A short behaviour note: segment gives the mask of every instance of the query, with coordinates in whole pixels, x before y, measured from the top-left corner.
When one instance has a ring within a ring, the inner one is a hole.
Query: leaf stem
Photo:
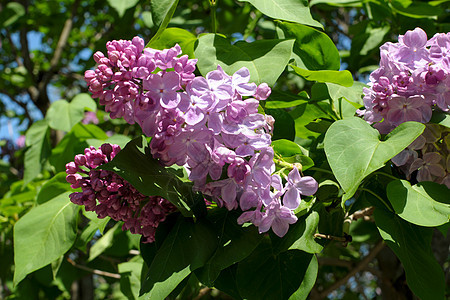
[[[389,210],[390,211],[394,213],[394,212],[390,206],[385,202],[385,200],[378,195],[372,191],[368,189],[364,188],[360,187],[362,188],[359,188],[358,190],[367,192],[374,196],[375,197],[383,203]]]
[[[210,3],[211,13],[211,32],[215,34],[217,33],[216,18],[216,13],[217,1],[219,0],[210,0],[209,3]]]
[[[310,167],[309,170],[320,172],[324,173],[333,174],[333,172],[329,170],[324,169],[316,167]]]
[[[386,177],[390,178],[394,180],[396,180],[400,179],[390,174],[379,171],[377,172],[371,173],[374,175],[382,175]]]

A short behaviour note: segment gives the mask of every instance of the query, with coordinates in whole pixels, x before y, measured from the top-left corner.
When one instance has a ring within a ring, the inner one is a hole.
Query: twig
[[[80,1],[81,0],[75,0],[72,7],[70,16],[65,22],[62,30],[55,50],[52,58],[50,62],[50,66],[48,70],[44,75],[41,82],[39,82],[39,90],[40,96],[44,94],[48,85],[59,62],[60,62],[64,47],[66,46],[73,24],[73,19],[77,11]]]
[[[3,95],[4,94],[10,98],[10,100],[20,106],[24,111],[25,116],[29,121],[29,126],[33,123],[33,119],[30,114],[28,110],[27,104],[22,102],[18,100],[6,90],[2,90],[0,91]]]
[[[351,261],[338,259],[325,257],[322,257],[318,259],[319,266],[320,265],[324,265],[333,266],[344,267],[348,269],[349,269],[353,268],[354,264]]]
[[[98,275],[104,276],[112,278],[118,279],[122,278],[120,274],[112,273],[104,271],[94,269],[81,265],[78,264],[71,259],[67,257],[66,260],[75,267],[92,273]]]
[[[349,235],[345,233],[343,237],[332,236],[332,235],[316,233],[314,236],[316,238],[322,238],[330,240],[334,240],[340,242],[342,242],[344,247],[346,247],[348,243],[352,241],[352,237]]]
[[[350,270],[350,272],[345,276],[320,293],[319,298],[319,299],[323,299],[327,297],[328,295],[329,294],[344,284],[353,276],[357,273],[365,269],[365,268],[377,255],[384,247],[385,245],[383,240],[381,240],[370,252],[367,256],[356,265],[354,269]]]
[[[375,208],[372,206],[366,208],[355,212],[351,215],[348,217],[351,218],[353,220],[355,220],[366,217],[366,216],[370,216],[372,215]]]

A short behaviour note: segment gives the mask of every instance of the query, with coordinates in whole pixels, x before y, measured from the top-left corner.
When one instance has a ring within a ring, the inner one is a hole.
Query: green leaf
[[[363,92],[363,88],[368,86],[363,83],[356,80],[351,87],[344,87],[344,86],[331,83],[325,83],[329,94],[333,102],[334,107],[341,118],[346,118],[354,116],[357,109],[363,106],[362,100]]]
[[[338,84],[347,87],[351,87],[353,84],[353,79],[352,75],[348,70],[340,71],[333,71],[335,70],[330,71],[326,70],[312,71],[304,69],[298,67],[293,65],[288,66],[292,67],[295,73],[301,76],[305,79],[309,81],[325,82]]]
[[[180,28],[166,28],[161,34],[158,39],[154,40],[147,44],[147,48],[148,47],[161,50],[166,49],[173,47],[175,44],[179,44],[182,50],[183,54],[187,54],[191,59],[194,58],[194,46],[197,39],[195,35],[188,31],[184,29]]]
[[[337,49],[333,42],[325,33],[304,25],[285,22],[277,22],[278,26],[283,30],[284,38],[291,38],[295,39],[293,50],[294,56],[298,67],[310,70],[339,70],[340,66],[340,57]]]
[[[91,248],[90,248],[88,261],[92,261],[93,260],[101,254],[108,248],[112,246],[113,242],[114,234],[121,224],[118,222],[93,244]]]
[[[121,263],[118,265],[118,269],[121,276],[120,281],[120,289],[125,296],[129,299],[138,299],[141,282],[141,271],[143,266],[144,260],[139,256],[137,256],[131,260],[127,262]]]
[[[422,226],[433,227],[442,225],[448,222],[450,217],[450,199],[448,198],[449,190],[445,185],[441,185],[433,182],[421,182],[412,186],[407,180],[396,180],[389,183],[387,187],[387,196],[393,207],[395,212],[403,219],[411,223]]]
[[[317,258],[314,254],[308,266],[302,282],[298,290],[293,294],[291,296],[288,300],[306,300],[308,297],[310,292],[315,284],[317,278],[318,272],[318,262]]]
[[[308,103],[309,97],[307,93],[303,91],[297,95],[276,90],[272,90],[271,94],[265,103],[264,108],[289,108],[297,106],[301,104]]]
[[[211,34],[205,34],[198,39],[198,44],[195,50],[195,56],[198,60],[197,66],[201,74],[204,75],[211,71],[216,70],[219,64],[227,74],[231,75],[242,67],[247,67],[250,72],[250,81],[259,84],[264,82],[271,86],[273,85],[284,70],[288,62],[291,55],[294,40],[260,40],[250,43],[240,41],[232,45],[229,40],[219,35]]]
[[[127,143],[131,141],[131,138],[127,136],[120,134],[115,134],[105,139],[100,140],[98,139],[86,139],[87,144],[96,148],[98,148],[102,145],[106,143],[114,144],[118,145],[122,148],[121,149],[125,147]]]
[[[414,1],[410,0],[391,0],[390,3],[395,11],[403,15],[413,18],[434,18],[444,13],[444,10],[438,6],[431,5],[425,2]]]
[[[288,250],[275,256],[269,238],[263,240],[253,252],[250,256],[238,264],[236,276],[236,280],[240,295],[244,298],[249,300],[256,299],[288,299],[292,294],[298,290],[305,277],[308,268],[314,255],[298,250]]]
[[[450,128],[450,116],[448,113],[442,112],[435,110],[437,111],[433,111],[433,113],[432,117],[430,121],[432,123],[434,123]]]
[[[361,7],[362,5],[362,3],[366,0],[311,0],[310,3],[311,8],[314,5],[324,3],[328,5],[342,7],[348,6],[355,7]]]
[[[125,13],[126,10],[135,6],[140,1],[138,0],[108,0],[109,5],[114,8],[117,12],[120,18],[122,18]]]
[[[278,19],[293,22],[307,25],[322,28],[324,27],[317,21],[312,18],[308,5],[308,0],[243,0],[238,0],[241,2],[249,2],[260,11],[264,14],[274,19]]]
[[[5,8],[0,12],[0,20],[2,20],[2,28],[8,27],[12,25],[25,15],[25,9],[22,4],[21,4],[17,2],[11,2],[7,3]]]
[[[95,101],[91,98],[89,94],[84,93],[78,95],[69,103],[65,100],[60,100],[53,102],[48,110],[46,115],[46,119],[50,127],[54,129],[69,132],[75,124],[81,121],[84,117],[84,113],[86,108],[92,111],[96,111],[96,105]]]
[[[299,145],[289,140],[283,139],[272,141],[271,145],[276,153],[280,156],[278,159],[291,164],[296,163],[300,163],[302,166],[302,171],[306,170],[315,165],[311,158],[303,154],[302,150]]]
[[[314,234],[316,233],[319,222],[319,215],[315,210],[308,215],[305,215],[299,218],[295,224],[291,225],[287,234],[283,238],[273,237],[272,241],[275,254],[288,250],[296,249],[301,250],[308,253],[319,253],[323,250],[323,246],[317,243],[314,238]]]
[[[97,109],[97,102],[92,98],[90,94],[86,93],[80,93],[75,96],[70,103],[70,107],[71,109],[82,110],[96,111]]]
[[[79,206],[70,202],[68,196],[71,192],[66,192],[51,200],[30,210],[28,213],[18,220],[14,227],[14,260],[15,264],[14,281],[14,285],[16,285],[25,278],[26,275],[47,265],[54,261],[70,249],[76,238],[76,217]]]
[[[158,26],[158,30],[149,42],[146,47],[150,45],[155,41],[160,38],[162,34],[167,27],[175,11],[178,4],[179,0],[158,0],[156,1],[154,0],[150,2],[151,7],[152,19],[155,25]]]
[[[186,216],[191,216],[201,214],[206,211],[203,197],[192,192],[192,183],[183,181],[184,174],[181,168],[166,168],[161,165],[158,160],[152,158],[146,139],[143,137],[138,137],[127,144],[125,148],[118,153],[111,162],[100,167],[102,169],[113,171],[129,182],[139,191],[145,195],[152,196],[160,196],[174,204]]]
[[[382,209],[375,209],[374,214],[375,222],[382,237],[386,243],[394,252],[403,264],[406,274],[406,280],[410,288],[416,296],[423,300],[437,300],[444,299],[445,289],[445,284],[444,273],[434,257],[430,246],[433,229],[418,226],[407,222],[395,215]]]
[[[217,208],[208,212],[208,218],[212,223],[218,235],[218,239],[219,246],[215,252],[203,268],[197,270],[196,275],[205,285],[212,286],[222,270],[242,260],[246,257],[254,250],[261,240],[263,236],[258,233],[257,229],[253,226],[243,227],[237,224],[237,219],[241,213],[230,211],[224,208]]]
[[[286,109],[264,109],[265,114],[270,115],[275,119],[275,124],[273,133],[272,137],[272,141],[280,139],[293,140],[295,139],[295,123],[292,117]]]
[[[67,191],[73,191],[66,179],[67,174],[64,172],[60,172],[53,177],[44,184],[38,193],[36,202],[39,204],[42,204]]]
[[[51,164],[55,167],[56,171],[65,171],[65,165],[69,162],[74,160],[75,155],[79,154],[84,153],[84,149],[91,145],[87,142],[92,139],[99,139],[103,140],[108,138],[105,132],[96,125],[90,124],[85,125],[80,123],[77,123],[70,132],[66,134],[56,147],[52,149],[52,153],[50,159]]]
[[[24,186],[33,180],[41,172],[43,164],[47,159],[50,154],[51,149],[49,135],[49,128],[48,123],[44,120],[40,120],[33,123],[26,133],[26,144],[29,148],[25,152],[24,164],[25,168],[24,175]]]
[[[425,127],[423,124],[415,122],[406,122],[401,124],[386,136],[385,140],[381,142],[379,132],[362,119],[356,118],[348,118],[336,122],[332,124],[325,135],[324,144],[325,152],[330,166],[336,178],[345,192],[342,204],[347,200],[353,196],[362,180],[374,171],[382,167],[389,160],[400,152],[414,141],[423,131]]]
[[[141,287],[141,295],[140,299],[165,299],[176,286],[193,271],[203,266],[209,259],[214,252],[217,246],[217,236],[210,223],[203,219],[201,219],[195,223],[186,218],[180,217],[175,225],[158,250]]]

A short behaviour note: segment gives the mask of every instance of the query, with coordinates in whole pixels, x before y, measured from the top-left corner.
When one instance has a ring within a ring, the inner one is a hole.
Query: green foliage
[[[353,196],[362,180],[367,176],[381,167],[390,159],[396,155],[414,141],[423,131],[425,127],[423,124],[412,122],[407,122],[400,125],[395,129],[382,141],[379,133],[363,120],[358,118],[351,118],[337,121],[331,125],[326,134],[324,142],[327,158],[334,175],[346,193],[343,197],[342,204]]]
[[[156,160],[152,158],[145,137],[138,137],[127,144],[125,148],[117,154],[111,162],[101,166],[102,169],[114,171],[133,185],[138,190],[145,195],[152,196],[160,196],[172,202],[184,215],[189,217],[202,215],[206,209],[204,203],[203,198],[192,191],[192,185],[185,182],[185,175],[181,168],[165,168]]]
[[[14,228],[14,260],[15,264],[14,283],[16,285],[25,278],[26,275],[49,264],[57,259],[71,248],[76,238],[76,214],[79,209],[76,205],[67,201],[69,192],[66,192],[41,205],[35,207],[31,210],[18,221]]]
[[[304,0],[299,1],[291,0],[238,0],[244,2],[249,2],[264,14],[274,19],[278,19],[307,25],[322,28],[321,24],[312,18],[308,5],[308,1]]]
[[[243,67],[249,68],[250,73],[250,81],[259,84],[264,82],[272,86],[283,71],[290,58],[293,45],[293,40],[266,40],[256,41],[252,43],[238,42],[232,45],[228,39],[216,34],[208,34],[201,36],[198,40],[198,44],[195,50],[195,57],[202,57],[197,64],[199,70],[204,76],[210,71],[216,70],[219,64],[227,74],[231,74]]]
[[[422,227],[406,222],[397,216],[391,213],[381,209],[376,209],[374,215],[377,227],[381,235],[388,245],[395,253],[402,263],[405,269],[408,285],[419,298],[424,299],[444,299],[445,289],[445,281],[443,271],[433,256],[430,246],[432,233],[432,229]]]
[[[96,105],[95,101],[91,98],[89,94],[82,93],[84,94],[79,94],[69,103],[65,100],[59,100],[53,103],[50,107],[46,115],[46,119],[49,125],[52,129],[65,131],[68,132],[72,129],[72,127],[78,123],[84,118],[84,114],[85,108],[91,111],[96,111]]]
[[[395,212],[398,216],[411,223],[422,226],[433,227],[442,225],[449,222],[450,214],[450,199],[447,197],[448,191],[447,187],[433,182],[424,182],[418,183],[412,186],[407,180],[397,180],[389,183],[387,187],[387,196],[393,207]]]
[[[195,223],[188,219],[184,218],[179,218],[173,228],[165,239],[163,243],[156,253],[149,267],[148,273],[145,278],[141,290],[141,299],[163,299],[168,296],[173,289],[185,278],[193,271],[203,266],[213,254],[217,244],[217,237],[214,233],[209,222],[204,219],[202,219]],[[202,244],[202,248],[197,246]]]
[[[50,150],[49,130],[49,126],[45,120],[41,120],[34,123],[27,132],[26,137],[26,146],[30,148],[26,149],[24,161],[25,168],[24,179],[24,186],[38,176],[42,170],[42,166],[45,162],[49,156],[51,149]]]

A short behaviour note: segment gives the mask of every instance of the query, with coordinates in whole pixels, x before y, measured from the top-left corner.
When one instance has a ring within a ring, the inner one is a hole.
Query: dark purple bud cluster
[[[158,196],[148,196],[144,195],[135,189],[132,185],[115,173],[107,170],[97,170],[96,168],[112,160],[120,150],[119,145],[103,144],[98,150],[93,147],[85,148],[85,154],[76,155],[74,161],[66,164],[66,171],[67,175],[66,180],[70,183],[72,188],[81,188],[83,192],[75,192],[70,195],[70,200],[77,205],[84,205],[87,211],[92,211],[96,212],[99,218],[111,217],[114,221],[124,221],[122,230],[130,230],[131,233],[143,235],[143,242],[149,243],[154,241],[155,231],[159,224],[165,220],[167,214],[176,211],[176,207],[166,200]]]

